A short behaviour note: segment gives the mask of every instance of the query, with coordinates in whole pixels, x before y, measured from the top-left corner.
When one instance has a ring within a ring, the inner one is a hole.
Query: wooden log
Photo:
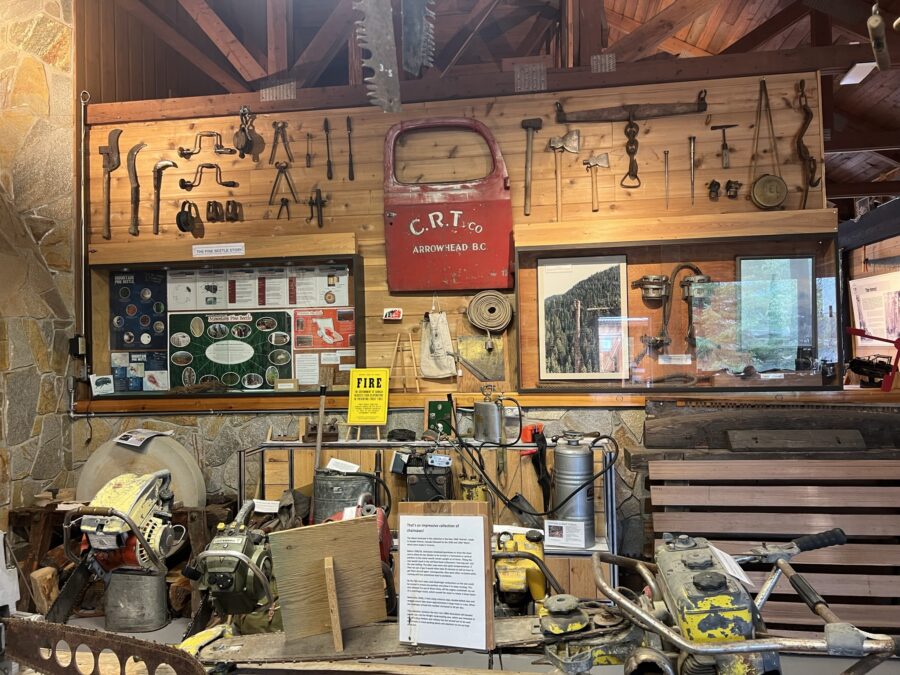
[[[53,603],[59,595],[58,580],[58,571],[53,567],[43,567],[30,574],[31,587],[35,602],[37,612],[41,614],[46,614]]]

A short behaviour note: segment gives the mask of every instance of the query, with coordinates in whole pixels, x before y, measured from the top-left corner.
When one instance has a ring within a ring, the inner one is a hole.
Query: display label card
[[[479,650],[488,649],[486,612],[493,609],[487,605],[485,575],[490,563],[486,558],[485,525],[483,516],[436,516],[400,515],[400,555],[399,641],[403,643],[440,645]]]
[[[227,306],[227,279],[225,270],[203,270],[197,272],[196,281],[197,309],[211,311],[224,310]]]
[[[347,422],[351,425],[369,425],[378,426],[385,425],[387,421],[390,371],[388,368],[364,368],[350,370],[350,381],[348,411]]]
[[[549,520],[545,520],[545,546],[552,547],[585,548],[589,545],[586,542],[585,523],[578,521]],[[593,541],[589,544],[593,546]]]
[[[192,245],[192,258],[199,258],[245,256],[245,245],[242,241],[237,243],[211,244]]]
[[[258,305],[261,307],[285,307],[289,305],[288,290],[288,279],[286,270],[283,268],[265,268],[258,270]]]
[[[275,500],[254,499],[254,511],[258,513],[278,513],[279,501]]]
[[[854,325],[871,335],[894,340],[900,337],[900,272],[893,272],[849,281],[853,313]],[[885,343],[858,336],[855,339],[857,347],[878,347],[887,349]]]
[[[295,355],[295,376],[299,385],[315,385],[319,383],[319,355],[315,353],[301,353]]]
[[[229,269],[227,273],[227,302],[229,308],[259,308],[258,272],[254,269]]]

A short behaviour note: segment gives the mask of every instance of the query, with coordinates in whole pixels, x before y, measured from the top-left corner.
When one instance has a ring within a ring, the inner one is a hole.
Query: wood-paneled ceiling
[[[354,23],[359,17],[349,0],[76,0],[76,50],[79,84],[90,91],[94,102],[112,102],[250,91],[294,79],[300,88],[359,85],[364,74],[354,36]],[[592,54],[614,51],[618,63],[646,60],[648,69],[658,60],[867,42],[865,23],[873,0],[435,0],[435,67],[423,71],[422,78],[441,78],[448,74],[508,71],[517,58],[543,59],[550,68],[587,68]],[[898,194],[900,173],[900,73],[895,69],[872,74],[860,84],[840,86],[837,78],[825,77],[823,86],[827,147],[828,179],[847,185],[857,185],[856,193],[873,192],[860,184],[884,181],[887,194]],[[881,10],[891,23],[900,11],[900,0],[880,0]],[[900,64],[900,34],[888,34],[894,62]],[[392,0],[399,41],[400,0]]]

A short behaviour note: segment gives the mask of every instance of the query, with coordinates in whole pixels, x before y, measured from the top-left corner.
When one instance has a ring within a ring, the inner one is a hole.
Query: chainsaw
[[[203,598],[184,635],[184,640],[204,631],[214,613],[223,619],[230,616],[247,615],[270,610],[275,604],[272,558],[266,534],[262,530],[250,528],[249,522],[254,510],[255,501],[248,499],[231,523],[219,522],[213,538],[205,550],[197,555],[192,562],[183,569],[182,575],[195,582]],[[265,623],[266,631],[281,630],[280,616],[274,612]],[[183,642],[182,647],[193,651]],[[206,642],[202,637],[200,643]]]
[[[99,491],[89,505],[77,508],[67,513],[63,523],[64,552],[77,565],[47,613],[47,621],[64,624],[84,591],[94,578],[102,579],[107,588],[114,579],[125,579],[114,574],[125,574],[160,578],[163,586],[166,573],[164,558],[184,537],[184,528],[171,523],[174,500],[171,484],[171,473],[165,469],[151,474],[139,475],[127,473],[114,478]],[[72,550],[72,528],[77,523],[82,534],[78,551]],[[107,601],[112,592],[104,594]],[[182,532],[176,538],[176,529]]]
[[[613,603],[611,607],[597,607],[595,602],[581,602],[570,594],[547,597],[540,612],[545,656],[561,672],[571,675],[588,672],[593,666],[623,664],[625,675],[652,672],[668,675],[766,675],[781,672],[779,652],[807,652],[861,658],[843,675],[861,675],[900,652],[900,639],[864,632],[840,618],[789,561],[799,553],[846,543],[844,532],[838,529],[801,537],[785,544],[764,544],[753,547],[747,553],[732,557],[714,547],[704,537],[665,534],[652,564],[599,551],[593,555],[594,580],[600,592]],[[807,606],[826,623],[823,637],[780,637],[769,634],[759,615],[783,575]],[[606,563],[633,570],[643,581],[644,589],[640,594],[611,586],[602,575]],[[739,565],[751,563],[774,565],[755,597],[750,595],[741,580],[744,574]]]

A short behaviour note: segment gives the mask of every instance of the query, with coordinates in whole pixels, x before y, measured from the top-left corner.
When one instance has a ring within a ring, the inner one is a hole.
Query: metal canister
[[[168,624],[169,620],[165,574],[146,574],[120,570],[110,574],[104,597],[105,627],[107,631],[131,633],[149,632],[161,629]]]
[[[566,443],[558,445],[554,450],[552,486],[553,519],[584,523],[585,541],[588,547],[593,546],[595,539],[594,512],[594,485],[590,484],[578,491],[577,495],[557,509],[556,505],[560,504],[581,485],[593,477],[593,450],[587,445],[580,444],[578,436],[567,434]]]
[[[365,473],[344,473],[323,469],[317,469],[314,478],[314,488],[313,519],[315,524],[321,523],[331,516],[347,507],[356,506],[360,496],[367,493],[374,494],[376,489],[376,483],[374,475]]]

